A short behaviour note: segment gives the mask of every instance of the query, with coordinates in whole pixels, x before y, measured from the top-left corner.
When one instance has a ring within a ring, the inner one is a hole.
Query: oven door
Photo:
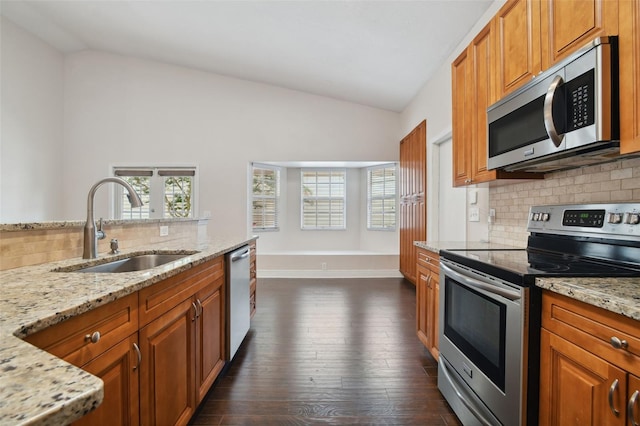
[[[528,289],[493,278],[445,259],[441,259],[440,306],[440,356],[438,386],[464,424],[491,424],[520,425],[523,421],[525,405],[523,347],[527,327],[526,310],[522,308],[528,297]]]

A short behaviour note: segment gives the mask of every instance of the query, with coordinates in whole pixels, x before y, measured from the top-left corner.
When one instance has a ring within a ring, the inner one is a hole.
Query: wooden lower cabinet
[[[199,405],[224,367],[225,345],[225,333],[224,326],[226,313],[225,309],[224,276],[208,287],[196,294],[196,304],[200,311],[197,318],[196,331],[196,384],[197,388],[196,401]]]
[[[140,410],[141,424],[150,425],[158,424],[177,425],[187,424],[196,409],[224,367],[225,341],[225,275],[218,275],[214,279],[192,296],[160,316],[141,329],[139,335],[143,362],[140,369]],[[193,284],[187,278],[186,283]]]
[[[192,304],[191,299],[187,299],[171,310],[141,329],[139,333],[140,347],[143,361],[140,368],[140,404],[141,424],[146,425],[167,424],[165,425],[186,424],[196,409],[195,389],[196,317],[196,306]]]
[[[610,410],[608,401],[609,389],[617,382],[619,388],[625,386],[626,376],[624,371],[598,357],[558,336],[543,329],[541,333],[541,372],[540,385],[544,398],[540,398],[540,425],[625,425],[624,416],[615,416]],[[624,411],[624,394],[618,389],[613,394],[613,406]]]
[[[104,383],[104,398],[101,406],[73,424],[84,425],[186,425],[222,370],[225,364],[226,324],[224,256],[220,256],[139,291],[27,337],[27,341],[101,378]]]
[[[542,318],[540,372],[540,425],[631,425],[640,423],[640,326],[639,322],[575,300],[546,291],[542,299]],[[618,347],[614,344],[616,340],[626,343]]]
[[[433,357],[437,360],[439,356],[438,341],[439,290],[439,256],[426,250],[418,249],[417,275],[416,290],[416,316],[417,334],[419,339],[431,353]]]
[[[139,366],[138,337],[137,333],[132,335],[82,367],[86,371],[102,379],[104,383],[104,400],[98,408],[74,423],[74,425],[85,425],[89,426],[98,425],[139,425],[139,412],[138,395],[139,387],[138,372]]]

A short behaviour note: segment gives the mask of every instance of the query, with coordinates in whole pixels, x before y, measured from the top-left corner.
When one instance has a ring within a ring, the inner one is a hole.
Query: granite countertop
[[[0,272],[0,405],[0,424],[22,424],[55,425],[65,424],[82,417],[103,400],[103,385],[100,379],[22,340],[26,336],[120,298],[242,246],[257,237],[229,237],[225,238],[214,238],[204,243],[188,245],[157,247],[139,247],[134,250],[124,251],[118,255],[100,255],[98,259],[90,261],[79,258],[13,269]],[[179,253],[197,252],[177,261],[145,271],[109,274],[99,273],[54,272],[53,269],[64,269],[88,263],[93,264],[133,254],[165,251]]]
[[[438,254],[440,250],[506,250],[523,249],[526,247],[518,247],[495,243],[478,241],[415,241],[413,245]]]
[[[537,278],[535,282],[536,286],[607,310],[640,321],[640,278],[586,278]]]
[[[76,221],[56,221],[34,222],[12,223],[0,223],[0,231],[10,232],[13,231],[38,230],[48,230],[68,228],[83,228],[87,220]],[[160,218],[156,219],[107,219],[103,220],[103,225],[109,226],[116,225],[121,225],[126,226],[131,225],[159,223],[157,224],[168,223],[203,221],[206,222],[210,219],[192,218]]]

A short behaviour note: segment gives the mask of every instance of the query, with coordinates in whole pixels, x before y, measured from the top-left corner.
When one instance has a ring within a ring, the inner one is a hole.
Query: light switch
[[[469,222],[478,222],[480,221],[479,208],[475,207],[473,207],[469,209],[468,214],[468,218]]]

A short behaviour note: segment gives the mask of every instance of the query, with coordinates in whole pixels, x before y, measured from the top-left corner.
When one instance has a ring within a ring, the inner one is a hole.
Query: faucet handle
[[[98,240],[104,239],[106,237],[106,233],[103,230],[103,220],[101,217],[99,220],[99,224],[98,229],[96,232],[96,236]]]
[[[119,247],[118,240],[116,239],[111,239],[110,243],[111,253],[111,254],[115,254],[119,253]]]

